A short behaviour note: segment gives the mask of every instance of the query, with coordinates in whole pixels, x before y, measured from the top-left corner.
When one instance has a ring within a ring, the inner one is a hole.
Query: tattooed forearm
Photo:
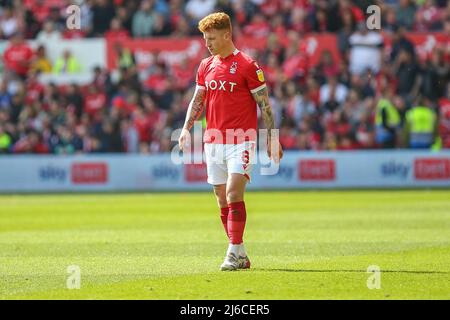
[[[274,123],[274,118],[273,116],[271,107],[269,103],[269,99],[267,87],[265,87],[252,94],[255,100],[261,111],[261,114],[263,118],[264,123],[268,132],[269,138],[271,134],[271,130],[275,128]]]
[[[194,95],[189,105],[189,107],[187,111],[186,118],[183,128],[184,129],[190,130],[194,124],[194,123],[201,115],[203,111],[204,107],[204,102],[206,94],[206,92],[204,89],[196,88]]]

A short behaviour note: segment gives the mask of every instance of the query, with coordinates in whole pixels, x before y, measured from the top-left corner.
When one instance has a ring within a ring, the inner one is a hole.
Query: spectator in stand
[[[144,0],[141,2],[140,9],[134,15],[132,21],[132,32],[133,36],[138,38],[143,37],[147,37],[151,36],[153,29],[155,14],[153,11],[153,7],[154,3],[149,0]]]
[[[30,71],[28,75],[28,77],[25,83],[25,103],[28,104],[32,104],[36,102],[41,102],[45,89],[44,85],[40,83],[38,79],[39,73],[40,72],[36,72]]]
[[[105,38],[108,40],[116,41],[118,42],[129,39],[130,36],[129,31],[122,27],[122,21],[118,18],[116,17],[111,20],[111,24],[110,29],[106,32],[105,33]]]
[[[171,30],[170,26],[166,21],[163,15],[157,13],[154,15],[154,19],[152,31],[152,36],[157,37],[162,37],[169,36],[171,32]]]
[[[414,30],[419,32],[428,31],[434,31],[440,29],[442,26],[442,16],[443,12],[440,8],[436,6],[435,0],[425,0],[422,6],[419,7],[416,13]]]
[[[290,42],[289,46],[286,52],[286,57],[283,63],[282,67],[284,75],[287,79],[292,80],[299,82],[303,82],[307,75],[308,69],[308,58],[305,52],[299,50],[300,45],[298,41]]]
[[[43,24],[43,23],[48,17],[50,13],[50,8],[46,0],[24,0],[23,3],[24,7],[28,10],[32,12],[37,22],[41,25]]]
[[[55,29],[61,31],[65,29],[66,27],[66,18],[63,16],[64,10],[57,5],[54,5],[50,7],[50,12],[48,17],[47,17],[46,21],[50,21],[53,22]]]
[[[29,45],[25,42],[21,33],[17,33],[12,36],[10,44],[7,48],[4,53],[4,57],[5,69],[10,72],[19,76],[24,80],[29,70],[33,55],[33,51]]]
[[[419,97],[419,104],[410,109],[406,114],[404,132],[404,137],[407,147],[415,149],[428,149],[432,148],[433,144],[437,142],[440,143],[439,132],[439,126],[437,116],[429,99],[425,97]]]
[[[437,101],[441,97],[445,96],[446,86],[450,79],[450,64],[445,61],[444,51],[440,48],[435,48],[431,54],[431,58],[427,61],[424,70],[422,71],[421,94],[427,97],[433,101]]]
[[[12,140],[10,136],[5,130],[3,126],[0,121],[0,154],[3,153],[7,153],[12,144]]]
[[[82,68],[80,63],[77,59],[77,58],[73,56],[70,50],[67,49],[63,51],[63,55],[55,61],[53,72],[57,74],[71,74],[78,73],[82,71]]]
[[[55,42],[59,41],[62,37],[61,38],[61,33],[57,30],[55,28],[55,24],[51,21],[46,21],[44,24],[42,31],[39,32],[36,39],[39,43]]]
[[[196,25],[198,21],[209,14],[213,12],[217,3],[217,0],[188,0],[185,9],[186,14],[191,18],[194,25]]]
[[[416,11],[416,9],[412,0],[399,0],[399,5],[396,9],[396,20],[398,25],[403,27],[407,30],[411,30],[413,29]]]
[[[94,5],[94,0],[84,0],[80,7],[80,13],[81,31],[85,34],[92,34],[93,28],[93,13],[92,9]]]
[[[111,20],[115,17],[115,10],[114,6],[111,2],[111,0],[96,0],[93,5],[91,9],[92,13],[92,36],[101,36],[107,31],[111,24]]]
[[[161,131],[165,122],[166,118],[166,112],[159,109],[156,105],[154,100],[147,94],[142,95],[142,106],[146,117],[149,130],[150,137],[155,134],[155,132]]]
[[[314,71],[321,83],[325,83],[327,78],[332,77],[337,77],[339,73],[338,67],[333,57],[331,52],[327,49],[321,52],[319,63],[316,66]]]
[[[122,139],[124,147],[125,152],[130,153],[138,153],[139,151],[139,137],[138,132],[135,127],[132,121],[131,121],[127,118],[121,122],[121,129]]]
[[[411,105],[414,99],[419,93],[421,83],[420,70],[419,66],[415,62],[410,52],[406,50],[401,50],[398,55],[396,60],[393,65],[393,71],[397,76],[398,81],[397,92],[400,95],[407,101],[407,105]]]
[[[253,15],[252,19],[249,24],[246,25],[243,29],[243,31],[244,35],[249,37],[256,38],[265,38],[269,35],[270,31],[270,26],[262,14],[255,13],[257,14]]]
[[[156,64],[155,72],[148,77],[144,84],[144,87],[163,109],[167,109],[170,108],[171,102],[171,95],[174,95],[171,91],[172,84],[169,79],[166,75],[166,70],[167,68],[165,64]]]
[[[349,39],[355,29],[356,22],[354,16],[350,10],[346,10],[341,13],[342,27],[338,32],[337,37],[338,47],[342,57],[346,60],[348,57],[348,53],[350,50],[350,46]]]
[[[5,79],[0,82],[0,111],[3,110],[10,112],[9,111],[11,105],[12,97],[11,93],[8,90],[8,84],[6,80]],[[1,122],[1,118],[0,120]]]
[[[119,122],[111,119],[106,118],[102,123],[101,130],[98,136],[98,139],[100,143],[100,147],[99,151],[102,152],[112,153],[123,152],[122,138],[121,135]]]
[[[31,64],[31,71],[36,72],[47,73],[51,73],[52,71],[52,67],[51,63],[46,54],[46,49],[43,45],[39,45],[37,49],[36,48],[36,53]]]
[[[382,55],[381,50],[383,46],[383,39],[381,35],[374,31],[369,31],[364,23],[359,23],[356,32],[350,37],[349,42],[351,47],[349,60],[350,64],[350,70],[352,74],[361,74],[369,69],[376,74],[380,70],[382,61]]]
[[[363,149],[371,149],[375,147],[375,129],[371,117],[371,113],[367,110],[363,110],[359,115],[359,119],[355,124],[353,130],[355,134],[356,143],[358,144],[358,148]]]
[[[126,5],[125,3],[120,6],[116,7],[116,14],[115,18],[119,19],[124,29],[127,30],[130,35],[132,34],[132,24],[133,12],[135,12],[135,7],[138,4],[132,1],[130,2],[126,2]],[[125,6],[128,5],[129,7]]]
[[[37,21],[35,17],[34,12],[28,9],[23,9],[25,10],[24,17],[24,30],[25,36],[27,39],[31,39],[35,38],[38,33],[41,29],[41,24]]]
[[[330,20],[328,19],[327,18],[327,9],[325,8],[317,8],[317,10],[315,10],[315,14],[313,16],[313,22],[312,31],[317,32],[325,32],[329,30],[330,28],[329,24]]]
[[[173,31],[172,33],[172,37],[177,38],[186,37],[190,35],[191,35],[191,29],[188,20],[183,16],[181,16],[175,20],[172,27]]]
[[[297,133],[295,125],[292,120],[287,120],[281,125],[280,130],[280,143],[282,146],[284,150],[291,150],[296,149],[297,139]]]
[[[446,95],[439,99],[439,111],[440,117],[439,130],[439,134],[442,140],[442,146],[445,148],[450,148],[450,82],[447,82]]]
[[[104,93],[98,90],[97,86],[90,86],[89,89],[88,94],[85,96],[84,101],[84,112],[90,116],[92,118],[97,118],[105,110],[107,101],[106,96]]]
[[[67,107],[66,105],[67,110],[74,114],[77,118],[79,121],[81,118],[83,113],[83,109],[84,99],[80,89],[79,85],[78,85],[74,83],[70,85],[69,85],[66,92],[67,102]]]
[[[288,97],[287,108],[287,115],[292,119],[298,124],[304,119],[312,115],[316,112],[316,107],[314,103],[310,98],[309,93],[305,88],[301,95],[299,91],[296,86],[292,81],[287,84],[287,93]]]
[[[342,104],[346,98],[348,93],[348,88],[344,85],[338,82],[337,76],[331,76],[328,78],[328,82],[321,86],[320,91],[320,103],[323,105],[333,101],[337,102],[338,104]]]
[[[9,39],[18,32],[24,31],[24,22],[16,12],[14,12],[13,8],[9,7],[5,7],[0,18],[0,32],[1,38],[5,39]]]
[[[112,84],[110,75],[107,69],[96,66],[93,70],[94,73],[93,78],[91,85],[95,86],[97,87],[99,91],[104,92],[108,97],[109,98],[112,94],[113,86]]]
[[[56,154],[74,154],[76,150],[74,136],[71,131],[64,127],[64,126],[61,125],[57,127],[56,131],[53,135],[52,140],[52,144],[53,152]]]
[[[395,28],[394,27],[394,31],[392,35],[392,47],[390,57],[390,61],[391,63],[395,62],[400,51],[404,50],[408,51],[411,55],[413,58],[415,55],[415,49],[413,44],[405,35],[406,30],[405,27],[400,26]]]
[[[122,46],[120,42],[116,42],[115,44],[114,42],[114,50],[116,54],[117,59],[117,63],[118,69],[124,69],[122,68],[128,69],[134,67],[136,62],[134,56],[132,52],[129,48],[125,47]]]
[[[354,3],[356,1],[350,0],[339,0],[338,5],[338,9],[337,9],[339,17],[342,17],[342,13],[346,11],[350,11],[353,16],[354,21],[358,24],[361,23],[365,22],[365,16],[363,11],[359,6]],[[332,20],[333,17],[336,13],[333,9],[332,5],[329,6],[329,11],[331,15],[328,16],[329,20]],[[337,29],[339,28],[339,24],[338,23]],[[334,31],[336,30],[332,30],[330,31]]]
[[[176,83],[175,84],[175,89],[180,90],[187,90],[192,84],[193,79],[192,68],[190,60],[188,57],[184,57],[180,62],[173,65],[172,68],[171,73],[173,77],[177,79]]]
[[[277,38],[285,37],[283,36],[287,33],[286,23],[284,22],[284,18],[281,14],[277,14],[271,19],[270,24],[270,30],[271,34],[275,34]]]
[[[383,31],[385,32],[392,33],[398,28],[398,25],[396,20],[396,16],[395,9],[391,7],[387,7],[382,20]]]
[[[383,148],[395,148],[397,144],[398,138],[398,134],[401,127],[401,120],[399,112],[395,105],[393,103],[393,93],[391,88],[386,88],[382,95],[377,104],[375,124],[376,126],[376,142]]]

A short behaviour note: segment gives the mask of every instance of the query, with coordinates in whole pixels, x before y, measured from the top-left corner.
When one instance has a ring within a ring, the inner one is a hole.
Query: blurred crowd
[[[320,0],[104,0],[78,1],[81,9],[81,30],[66,29],[67,6],[77,1],[55,0],[0,0],[0,38],[10,41],[3,55],[3,68],[0,86],[0,153],[50,153],[65,154],[95,152],[110,152],[153,153],[170,151],[174,143],[171,139],[172,131],[183,126],[187,107],[192,96],[196,72],[186,60],[174,66],[157,60],[144,72],[139,71],[132,53],[118,46],[119,66],[118,77],[112,77],[108,70],[97,68],[92,71],[92,82],[86,86],[45,84],[38,82],[39,73],[76,73],[82,68],[68,50],[55,62],[47,58],[45,43],[52,40],[92,37],[111,37],[118,40],[134,37],[138,38],[198,36],[197,21],[206,15],[217,10],[226,12],[232,17],[234,37],[267,38],[267,47],[253,54],[265,72],[282,145],[287,150],[339,150],[412,147],[409,136],[423,111],[413,114],[414,108],[421,107],[433,111],[433,134],[440,136],[443,147],[450,148],[450,2],[435,0],[391,0],[387,1],[343,0],[328,1]],[[304,35],[311,32],[332,32],[338,39],[339,64],[330,51],[323,51],[318,65],[311,65],[303,44]],[[405,35],[406,31],[443,33],[448,39],[444,45],[438,46],[425,59],[419,58],[413,44]],[[392,36],[392,46],[387,51],[381,33],[366,29],[366,7],[375,3],[382,8],[382,31]],[[36,39],[42,44],[34,50],[26,44],[25,39]],[[286,47],[280,45],[279,38],[288,36],[289,41]]]
[[[397,26],[402,26],[411,31],[431,31],[442,30],[444,22],[450,15],[450,5],[447,0],[268,0],[0,0],[0,37],[7,40],[17,31],[24,33],[26,38],[44,40],[51,38],[70,38],[107,36],[120,37],[148,37],[165,36],[182,37],[198,34],[197,23],[204,16],[214,11],[224,11],[232,17],[235,36],[243,34],[262,37],[274,32],[279,34],[289,30],[300,32],[338,32],[347,28],[350,19],[355,23],[364,22],[366,9],[369,5],[378,5],[381,9],[383,17],[383,30],[389,30]],[[79,4],[81,16],[81,30],[70,30],[66,29],[67,8],[72,4]]]

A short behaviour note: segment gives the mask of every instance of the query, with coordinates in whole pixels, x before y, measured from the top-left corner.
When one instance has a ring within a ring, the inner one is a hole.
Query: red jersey
[[[4,59],[6,67],[20,75],[25,75],[28,71],[29,67],[29,63],[30,63],[33,56],[33,50],[25,43],[21,43],[19,44],[13,44],[6,49],[4,53]]]
[[[196,80],[198,87],[206,90],[206,114],[207,130],[205,133],[204,141],[208,143],[225,143],[232,144],[240,143],[247,140],[256,141],[257,119],[257,106],[252,94],[265,87],[266,85],[263,73],[257,63],[250,57],[236,49],[232,54],[224,58],[217,56],[212,56],[202,60],[199,67]],[[255,133],[248,137],[243,134],[226,135],[227,129],[241,131],[245,132],[250,129]],[[217,140],[213,132],[217,130],[222,133],[222,140]]]

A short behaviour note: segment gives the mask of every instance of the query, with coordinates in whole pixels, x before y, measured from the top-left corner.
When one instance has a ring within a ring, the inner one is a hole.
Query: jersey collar
[[[223,58],[219,56],[218,57],[219,59],[223,61],[228,59],[229,58],[233,56],[236,56],[240,51],[237,49],[235,49],[232,54],[229,55]]]

